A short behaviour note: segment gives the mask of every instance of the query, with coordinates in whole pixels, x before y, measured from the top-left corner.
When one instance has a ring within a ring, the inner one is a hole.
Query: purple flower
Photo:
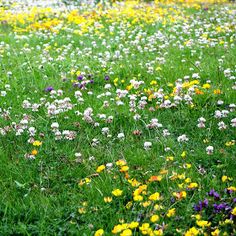
[[[81,81],[82,79],[83,81],[83,75],[79,75],[77,78],[77,80]]]
[[[202,208],[202,204],[196,204],[194,205],[194,209],[197,213],[198,212],[202,211],[203,207]]]
[[[203,210],[203,208],[207,208],[209,203],[208,199],[203,200],[205,201],[199,201],[199,203],[194,205],[194,210],[198,212]]]
[[[107,82],[110,78],[107,74],[104,79],[105,79]]]
[[[208,193],[208,195],[214,197],[215,200],[219,200],[220,199],[220,195],[213,189],[209,191],[211,192]]]
[[[51,86],[47,86],[49,87],[45,88],[45,92],[50,92],[55,89]]]
[[[218,204],[213,204],[213,205],[215,212],[220,213],[218,212],[225,211],[230,211],[233,209],[226,203],[222,203]]]
[[[209,202],[208,199],[205,199],[202,203],[203,207],[207,207]]]
[[[232,194],[233,192],[233,190],[229,189],[225,189],[227,193],[228,194]]]
[[[93,84],[94,82],[94,80],[90,80],[90,83]]]

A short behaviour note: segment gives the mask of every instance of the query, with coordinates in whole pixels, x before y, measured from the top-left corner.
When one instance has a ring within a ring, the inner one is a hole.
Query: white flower
[[[236,118],[235,118],[231,120],[231,125],[232,127],[236,127]]]
[[[227,128],[227,125],[222,121],[218,123],[218,128],[219,130],[223,130]]]
[[[144,145],[144,149],[147,150],[151,148],[152,147],[152,143],[150,142],[145,142]]]
[[[170,133],[168,129],[164,129],[163,132],[163,136],[166,137],[170,135]]]
[[[177,138],[178,143],[179,142],[186,142],[190,139],[184,134],[180,136]]]
[[[36,129],[34,127],[30,127],[28,130],[28,131],[30,135],[31,136],[35,136],[36,132]]]
[[[7,93],[6,91],[1,91],[1,96],[4,97],[8,94]]]
[[[99,144],[99,140],[95,138],[93,139],[92,140],[91,146],[94,147],[98,145]]]
[[[110,89],[112,87],[111,84],[106,84],[104,88],[106,89]]]
[[[108,127],[104,127],[103,129],[102,127],[102,133],[103,135],[107,135],[109,132],[109,128]]]
[[[221,111],[217,110],[215,112],[215,116],[214,114],[215,118],[221,118],[222,116],[222,115]]]
[[[196,79],[200,78],[199,74],[197,73],[193,73],[192,76],[192,78]]]
[[[205,128],[205,125],[206,119],[202,117],[201,116],[198,120],[199,123],[198,123],[197,127],[200,128]]]
[[[80,153],[75,153],[75,157],[78,158],[82,157],[82,154]]]
[[[29,108],[30,108],[31,104],[28,100],[24,100],[22,104],[22,107],[26,109]]]
[[[198,122],[206,122],[206,119],[202,117],[201,116],[198,120]]]
[[[198,123],[197,127],[200,128],[205,128],[205,123]]]
[[[208,146],[206,149],[207,154],[209,155],[213,154],[214,148],[213,146]]]
[[[59,124],[57,122],[53,122],[51,125],[51,127],[53,130],[57,130],[59,128]]]
[[[113,163],[107,163],[106,166],[109,170],[110,169],[113,167]]]
[[[138,114],[135,114],[133,117],[135,121],[136,119],[136,121],[140,119],[142,117]]]
[[[125,136],[124,133],[119,133],[117,136],[117,138],[122,139],[124,139]]]

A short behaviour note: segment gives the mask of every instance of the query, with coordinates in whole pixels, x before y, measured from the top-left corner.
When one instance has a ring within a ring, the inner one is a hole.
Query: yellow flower
[[[163,234],[163,230],[161,229],[157,230],[154,230],[153,233],[154,236],[162,236]]]
[[[190,183],[191,181],[191,179],[190,178],[186,178],[185,181],[185,183]]]
[[[216,231],[211,232],[211,235],[214,236],[219,236],[220,234],[220,230],[218,229],[214,230]]]
[[[33,155],[37,155],[38,153],[38,151],[34,149],[35,150],[32,150],[31,154]]]
[[[169,209],[167,213],[167,217],[169,217],[169,218],[175,215],[176,211],[176,209],[174,208],[170,209]]]
[[[114,234],[120,233],[123,229],[124,231],[124,227],[120,224],[119,224],[115,226],[114,227],[112,231],[113,235]]]
[[[187,151],[183,151],[181,155],[182,158],[185,158],[187,153],[185,152]]]
[[[132,236],[132,231],[130,229],[126,229],[119,235],[122,236]]]
[[[156,85],[157,83],[157,81],[153,80],[150,82],[150,85]]]
[[[221,180],[222,178],[222,182],[223,182],[227,181],[228,177],[224,175],[225,176],[222,176]]]
[[[104,235],[104,230],[102,229],[100,229],[96,231],[94,235],[95,236],[100,236]]]
[[[201,218],[201,216],[202,215],[199,214],[195,215],[195,218],[198,220],[202,219]]]
[[[173,192],[173,196],[177,198],[178,199],[186,198],[187,194],[186,191],[183,191],[179,192]]]
[[[231,213],[232,215],[236,216],[236,208],[235,206]]]
[[[132,205],[132,201],[129,201],[126,205],[126,209],[130,209]]]
[[[122,166],[126,165],[126,161],[122,159],[121,159],[117,161],[116,162],[117,167],[118,166]]]
[[[214,92],[215,95],[217,95],[221,94],[221,90],[219,89],[215,89]]]
[[[33,146],[41,146],[42,144],[42,142],[41,142],[37,140],[33,142]]]
[[[127,226],[131,229],[133,229],[138,227],[139,225],[139,223],[134,221],[132,222]]]
[[[151,222],[154,223],[158,221],[160,219],[158,215],[152,215],[150,219]]]
[[[104,202],[108,203],[112,202],[112,197],[104,197]]]
[[[162,176],[158,175],[159,176],[151,176],[149,179],[150,182],[159,181],[163,180],[162,179]]]
[[[174,157],[172,156],[167,156],[166,159],[168,161],[173,161],[174,159]]]
[[[226,189],[229,191],[236,191],[236,187],[232,186],[231,186]]]
[[[143,223],[142,226],[141,226],[138,228],[142,231],[145,231],[149,229],[150,225],[149,223]]]
[[[151,201],[146,201],[142,203],[143,207],[147,207],[151,205]]]
[[[210,226],[212,224],[210,222],[202,220],[197,220],[196,222],[198,226],[203,228],[206,227]]]
[[[157,192],[149,196],[149,200],[154,201],[160,200],[160,193]]]
[[[199,234],[199,230],[194,227],[190,228],[185,234],[185,236],[197,236]]]
[[[119,189],[116,189],[112,191],[112,194],[117,197],[122,195],[123,191]]]
[[[198,187],[198,184],[193,182],[189,184],[188,187],[189,189],[193,189]]]
[[[155,204],[154,207],[155,210],[159,211],[164,208],[160,205],[159,204]]]
[[[120,170],[120,172],[125,172],[129,170],[129,167],[125,165],[126,166],[122,166]]]
[[[205,85],[204,83],[202,87],[205,89],[208,89],[212,86],[210,84],[206,83]]]
[[[98,173],[102,172],[105,168],[105,165],[101,165],[97,167],[96,172]]]
[[[78,211],[80,214],[85,214],[86,213],[86,209],[83,207],[81,208],[79,208]]]
[[[139,182],[135,179],[129,179],[128,181],[133,187],[137,187],[142,183]]]
[[[139,195],[135,195],[133,198],[134,201],[142,201],[143,200],[143,196]]]

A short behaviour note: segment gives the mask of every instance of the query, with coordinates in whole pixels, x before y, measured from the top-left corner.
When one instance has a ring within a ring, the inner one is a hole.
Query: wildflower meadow
[[[89,0],[16,1],[0,0],[0,236],[11,235],[25,235],[132,236],[146,235],[155,236],[163,235],[206,236],[236,236],[236,5],[235,1],[217,0],[95,1]]]

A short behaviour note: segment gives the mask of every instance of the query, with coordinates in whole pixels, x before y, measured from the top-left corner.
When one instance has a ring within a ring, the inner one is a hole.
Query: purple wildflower
[[[45,92],[50,92],[55,89],[51,86],[47,86],[49,87],[45,88]]]
[[[208,199],[203,200],[205,201],[199,201],[199,203],[194,205],[194,210],[198,212],[203,210],[203,208],[207,208],[208,207],[208,203],[209,203]]]
[[[83,81],[83,75],[79,75],[77,78],[77,80],[81,81],[82,79]]]
[[[208,195],[214,197],[215,200],[219,200],[220,199],[220,195],[213,189],[209,191],[211,192],[208,193]]]
[[[107,82],[110,78],[107,74],[104,79],[105,79]]]

